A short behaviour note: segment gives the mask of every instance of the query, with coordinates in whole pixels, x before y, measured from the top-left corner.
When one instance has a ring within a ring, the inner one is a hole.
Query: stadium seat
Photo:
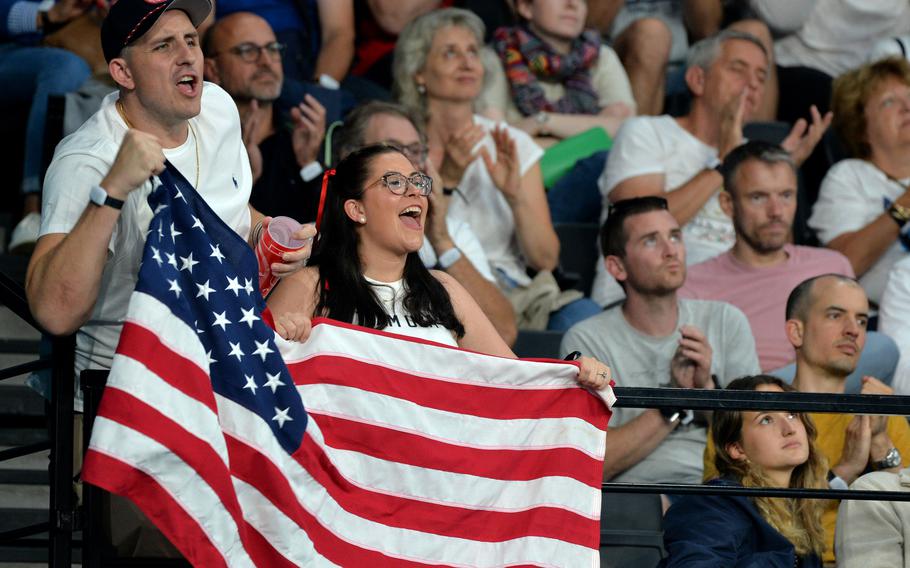
[[[556,223],[554,227],[560,242],[560,253],[559,272],[563,278],[570,285],[562,287],[574,288],[582,292],[586,296],[590,296],[592,286],[595,275],[595,267],[598,256],[598,242],[599,228],[598,224],[576,223]]]
[[[606,568],[654,568],[665,555],[663,547],[663,533],[661,529],[662,515],[661,500],[659,494],[613,493],[607,489],[602,492],[600,551],[601,567]]]
[[[566,354],[560,354],[560,344],[563,336],[563,332],[546,330],[542,331],[519,330],[517,338],[513,348],[514,353],[521,358],[537,358],[560,359]]]

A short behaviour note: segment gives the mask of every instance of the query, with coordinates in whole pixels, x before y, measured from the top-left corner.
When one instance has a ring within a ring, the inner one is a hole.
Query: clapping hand
[[[315,97],[307,94],[299,105],[291,109],[290,114],[294,123],[292,133],[292,144],[296,159],[299,167],[303,167],[317,159],[319,149],[325,135],[326,123],[326,110]]]
[[[258,100],[252,99],[246,113],[241,118],[242,141],[247,151],[250,164],[253,184],[257,181],[262,174],[263,164],[263,158],[259,147],[255,140],[260,120],[258,110]]]
[[[713,351],[705,336],[697,327],[685,325],[680,327],[681,337],[677,349],[671,362],[671,383],[682,388],[713,388],[713,381],[711,375],[711,368]]]
[[[440,172],[445,186],[450,187],[458,185],[468,165],[476,159],[475,147],[485,135],[483,127],[471,123],[452,135],[446,143],[443,161],[440,167]]]
[[[718,150],[718,154],[721,160],[732,150],[742,144],[743,138],[743,124],[748,94],[748,89],[744,89],[740,95],[730,100],[723,108],[719,127]]]
[[[425,173],[430,176],[433,181],[433,191],[428,195],[429,207],[425,231],[426,236],[433,248],[438,254],[454,246],[447,227],[446,217],[449,197],[443,194],[439,174],[431,160],[425,160]]]
[[[814,104],[810,109],[813,124],[809,125],[805,119],[801,118],[795,123],[788,136],[781,142],[781,146],[789,152],[797,165],[801,165],[809,156],[833,120],[833,113],[828,112],[823,118]]]
[[[502,193],[508,202],[513,203],[519,197],[521,173],[517,147],[505,128],[496,127],[491,133],[496,149],[496,158],[495,162],[486,148],[481,148],[480,153],[486,167],[494,184]]]
[[[895,393],[890,386],[871,376],[864,376],[862,379],[862,385],[860,394],[879,395],[891,395]],[[888,416],[870,416],[871,435],[874,436],[883,433],[886,429],[888,420]]]

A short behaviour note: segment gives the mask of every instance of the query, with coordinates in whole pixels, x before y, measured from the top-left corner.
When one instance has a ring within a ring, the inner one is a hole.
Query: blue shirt
[[[663,520],[664,543],[668,556],[660,565],[665,568],[794,568],[796,560],[795,550],[792,544],[764,519],[749,497],[721,495],[694,495],[681,498],[667,512]],[[800,558],[800,568],[822,568],[821,560],[814,555]],[[724,479],[714,479],[706,485],[739,486],[737,482]]]

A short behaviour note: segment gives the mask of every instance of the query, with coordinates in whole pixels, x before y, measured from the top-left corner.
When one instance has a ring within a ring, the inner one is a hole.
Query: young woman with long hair
[[[363,147],[343,159],[329,178],[320,229],[307,267],[281,281],[267,300],[279,334],[287,339],[305,340],[309,333],[311,317],[319,316],[504,357],[515,357],[474,300],[456,280],[444,272],[427,270],[418,255],[424,236],[429,193],[434,190],[430,177],[421,172],[396,147],[381,144]],[[610,368],[596,360],[584,357],[578,379],[582,385],[598,389],[610,380]]]
[[[742,566],[793,568],[820,567],[825,540],[821,517],[825,502],[819,500],[717,495],[683,497],[669,509],[664,520],[664,540],[668,555],[663,566]],[[716,450],[714,463],[721,476],[708,482],[709,485],[777,488],[827,488],[827,462],[815,446],[817,432],[809,415],[795,412],[716,410],[713,417],[711,433]],[[733,380],[726,389],[768,392],[794,392],[793,388],[776,377],[757,375]]]

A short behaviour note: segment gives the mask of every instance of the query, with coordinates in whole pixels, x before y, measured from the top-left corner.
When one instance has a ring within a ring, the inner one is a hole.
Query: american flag
[[[83,471],[84,480],[133,500],[194,566],[394,565],[411,566],[592,566],[598,563],[600,487],[611,390],[602,391],[599,398],[575,385],[576,365],[551,361],[521,361],[489,356],[323,319],[315,320],[311,337],[304,343],[284,342],[262,321],[264,303],[255,286],[257,264],[250,247],[218,218],[180,174],[168,166],[148,201],[156,213],[149,227],[139,277],[95,424]]]

